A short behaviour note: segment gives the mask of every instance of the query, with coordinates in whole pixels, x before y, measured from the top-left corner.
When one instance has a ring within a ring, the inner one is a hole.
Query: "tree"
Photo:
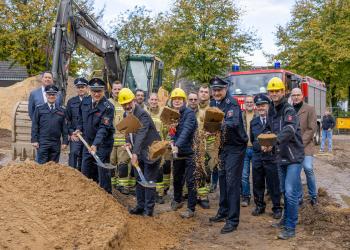
[[[174,6],[169,13],[158,17],[157,35],[153,37],[153,51],[157,51],[164,61],[168,80],[173,81],[176,74],[170,74],[170,72],[175,72],[180,73],[180,76],[201,83],[208,83],[209,79],[216,75],[220,75],[224,74],[233,62],[242,62],[244,61],[240,54],[251,52],[253,48],[259,47],[259,42],[252,32],[241,30],[239,27],[240,10],[229,0],[174,0]]]
[[[350,75],[347,69],[350,65],[350,2],[345,0],[298,0],[292,11],[292,19],[285,27],[279,26],[277,30],[277,41],[280,51],[275,57],[290,69],[304,75],[309,75],[325,82],[328,88],[328,97],[333,107],[336,106],[337,100],[345,99],[350,81]]]
[[[58,2],[57,0],[9,0],[1,5],[0,17],[0,60],[11,60],[25,66],[29,74],[34,75],[47,69],[51,46],[50,36],[51,30],[56,18]],[[71,62],[70,72],[73,76],[79,69],[87,67],[88,59],[92,56],[85,49],[79,48],[75,54]],[[81,6],[90,14],[93,10],[93,0],[82,0],[77,2]],[[100,12],[96,17],[100,17],[102,13]]]

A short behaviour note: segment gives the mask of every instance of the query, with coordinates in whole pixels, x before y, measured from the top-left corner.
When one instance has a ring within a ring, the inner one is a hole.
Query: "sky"
[[[278,25],[285,25],[291,18],[290,12],[294,4],[295,0],[235,0],[234,2],[243,9],[243,15],[241,19],[242,28],[253,30],[257,37],[261,39],[262,48],[254,51],[252,56],[248,55],[243,56],[255,66],[267,66],[266,58],[263,56],[263,52],[273,54],[278,51],[275,45],[276,40],[274,34]],[[107,29],[110,22],[120,14],[129,9],[133,9],[134,5],[143,6],[155,12],[155,13],[167,11],[171,8],[171,0],[95,0],[95,9],[100,10],[105,4],[105,9],[102,26]]]

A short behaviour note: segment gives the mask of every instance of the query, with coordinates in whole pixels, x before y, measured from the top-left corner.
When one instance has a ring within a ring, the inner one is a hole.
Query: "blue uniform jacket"
[[[179,151],[178,153],[180,157],[181,156],[189,155],[193,154],[193,148],[192,150],[193,141],[196,130],[198,126],[197,121],[195,114],[192,110],[188,108],[184,105],[179,111],[180,113],[180,118],[177,126],[175,135],[173,139],[175,144],[178,147]]]
[[[261,147],[258,141],[257,137],[264,132],[266,124],[265,126],[264,126],[261,121],[260,116],[258,116],[253,118],[250,124],[250,139],[253,146],[253,149],[254,155],[256,158],[260,158],[263,160],[276,160],[275,150],[274,148],[272,152],[265,153],[261,151]]]
[[[244,128],[242,113],[240,107],[235,99],[234,99],[227,93],[226,97],[219,103],[213,99],[210,103],[210,107],[217,107],[225,113],[224,120],[221,129],[221,148],[226,146],[241,147],[246,147],[248,141],[248,137],[246,132]]]
[[[66,115],[68,127],[68,131],[69,135],[73,135],[71,134],[77,129],[79,121],[80,111],[79,112],[80,109],[81,101],[79,96],[75,96],[68,100],[66,108]]]
[[[32,121],[34,113],[36,107],[45,103],[44,100],[44,98],[42,92],[42,87],[39,87],[31,92],[29,97],[28,104],[28,110],[29,116],[31,119]],[[55,104],[57,106],[61,106],[63,102],[63,99],[61,94],[60,91],[57,95],[57,98]]]
[[[50,106],[46,103],[36,107],[33,117],[32,121],[31,140],[32,143],[37,142],[40,144],[56,143],[60,143],[62,138],[62,144],[68,144],[68,136],[67,125],[65,115],[65,108],[57,106],[51,112],[49,107]]]
[[[274,132],[277,136],[277,143],[278,151],[279,163],[283,165],[289,165],[295,163],[301,163],[304,159],[304,146],[302,140],[301,132],[299,123],[299,119],[295,110],[287,101],[284,97],[278,106],[271,105],[268,114],[268,121],[264,132]]]
[[[95,108],[92,107],[92,96],[88,96],[83,98],[80,108],[79,122],[78,123],[77,129],[83,132],[84,139],[91,145],[98,147],[112,147],[114,142],[113,135],[115,130],[113,125],[114,113],[114,106],[104,97],[101,99]]]

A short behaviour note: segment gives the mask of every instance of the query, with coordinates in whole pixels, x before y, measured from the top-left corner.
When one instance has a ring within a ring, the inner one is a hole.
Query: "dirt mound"
[[[119,248],[126,231],[127,216],[124,208],[115,201],[112,196],[108,195],[94,183],[81,175],[81,173],[65,166],[50,163],[43,166],[27,162],[0,169],[0,249],[7,248],[13,249],[18,248],[43,249],[56,248],[54,249],[93,248],[98,249]]]
[[[41,86],[41,81],[40,76],[35,76],[28,78],[21,82],[16,83],[8,87],[0,87],[0,98],[1,102],[0,111],[0,128],[11,129],[12,119],[13,114],[15,106],[19,101],[27,101],[29,97],[31,91],[40,86]],[[74,95],[75,91],[74,90],[73,82],[73,78],[69,78],[68,81],[67,96],[66,101],[70,97]]]
[[[92,181],[87,179],[79,172],[69,167],[52,163],[40,165],[28,161],[18,164],[14,164],[0,169],[0,249],[145,249],[164,249],[175,248],[180,242],[181,237],[192,229],[196,223],[190,220],[186,221],[179,220],[179,215],[174,212],[169,212],[150,218],[129,215],[124,207]]]
[[[326,192],[326,191],[320,188],[319,191],[319,205],[313,207],[309,204],[303,207],[300,212],[300,222],[304,227],[307,232],[317,239],[321,240],[325,240],[345,249],[350,249],[350,208],[340,208],[339,205],[333,202]]]

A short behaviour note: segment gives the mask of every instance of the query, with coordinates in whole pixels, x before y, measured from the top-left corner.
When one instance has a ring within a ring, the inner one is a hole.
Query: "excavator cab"
[[[134,92],[136,89],[140,89],[144,91],[147,98],[152,92],[158,92],[158,90],[161,86],[162,82],[163,62],[157,57],[153,55],[143,54],[134,54],[128,56],[126,66],[124,72],[123,82],[123,86],[129,88]]]

